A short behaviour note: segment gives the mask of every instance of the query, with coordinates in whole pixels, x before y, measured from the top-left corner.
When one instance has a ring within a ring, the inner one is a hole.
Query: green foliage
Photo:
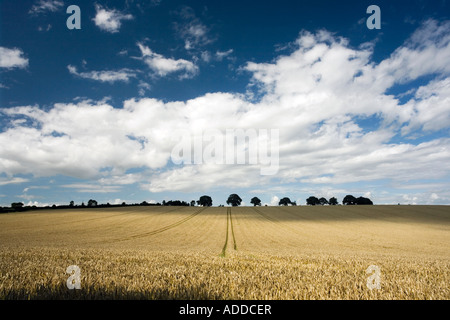
[[[250,202],[252,204],[255,206],[261,206],[261,200],[257,197],[253,197]]]
[[[197,202],[197,204],[201,206],[208,207],[212,206],[212,198],[210,196],[204,195],[200,197],[200,198]]]
[[[16,209],[20,209],[25,205],[21,202],[13,202],[15,203],[11,203],[11,208]]]
[[[332,205],[337,205],[338,203],[337,198],[333,197],[329,199],[329,204]]]
[[[320,203],[319,199],[318,198],[314,196],[310,196],[306,201],[306,204],[309,205],[319,205]]]
[[[355,205],[356,203],[356,199],[355,197],[351,195],[348,195],[344,197],[343,202],[344,205]]]
[[[229,204],[231,204],[233,207],[238,206],[241,204],[242,200],[237,194],[231,194],[228,198],[226,203]]]
[[[279,205],[283,205],[286,206],[292,203],[290,199],[287,197],[282,198],[279,202]]]

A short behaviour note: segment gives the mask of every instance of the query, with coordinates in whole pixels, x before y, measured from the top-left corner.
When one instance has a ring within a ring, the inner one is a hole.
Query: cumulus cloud
[[[278,196],[272,196],[270,204],[272,206],[278,206],[279,204],[279,202],[280,200]]]
[[[386,89],[396,83],[405,83],[409,81],[414,80],[422,76],[437,73],[449,74],[450,70],[448,62],[450,58],[450,21],[440,23],[434,20],[428,20],[416,31],[412,35],[404,45],[396,50],[390,57],[382,62],[377,66],[375,74],[376,80],[383,84]]]
[[[180,79],[191,78],[195,76],[198,72],[198,68],[193,62],[183,59],[177,59],[167,58],[160,54],[154,52],[148,47],[140,43],[138,43],[142,55],[142,59],[153,72],[157,76],[163,77],[173,73],[177,73]]]
[[[81,78],[89,79],[102,82],[106,82],[113,83],[119,81],[128,82],[132,78],[137,76],[132,70],[126,69],[122,69],[118,71],[98,71],[82,72],[78,72],[76,67],[72,66],[73,65],[68,65],[67,67],[70,73]]]
[[[404,106],[411,110],[411,117],[408,124],[402,128],[402,134],[406,135],[411,132],[422,130],[426,132],[432,132],[447,128],[450,121],[450,113],[449,109],[450,101],[450,78],[446,78],[442,80],[435,80],[424,86],[419,87],[415,93],[414,98]]]
[[[102,30],[111,33],[118,33],[123,21],[126,20],[132,20],[134,17],[130,14],[125,14],[117,10],[113,9],[107,9],[97,4],[96,7],[96,15],[93,19],[96,25]]]
[[[28,66],[29,61],[27,58],[23,57],[24,54],[22,50],[17,48],[12,49],[3,47],[0,47],[0,68],[10,69],[15,68],[24,68]]]
[[[224,187],[249,188],[298,183],[318,186],[316,190],[325,190],[320,186],[363,181],[389,180],[401,185],[408,181],[423,179],[441,179],[450,175],[450,138],[443,136],[432,136],[417,143],[412,139],[414,131],[431,131],[449,128],[450,102],[449,66],[450,59],[447,55],[450,39],[443,31],[448,24],[427,21],[407,42],[381,63],[374,63],[371,58],[373,47],[367,46],[352,48],[346,39],[337,37],[325,31],[313,33],[301,32],[291,53],[266,63],[248,62],[244,68],[251,76],[250,90],[258,91],[258,99],[251,99],[241,94],[219,92],[211,93],[186,101],[165,102],[155,99],[129,99],[119,108],[104,102],[82,101],[75,104],[56,104],[46,111],[36,106],[15,107],[1,110],[10,124],[0,135],[0,143],[3,147],[0,157],[0,172],[8,174],[54,175],[59,174],[90,179],[104,179],[100,185],[117,186],[121,176],[152,192],[175,191],[194,192]],[[253,129],[279,129],[279,170],[276,176],[262,176],[258,165],[238,164],[171,164],[171,152],[180,139],[179,133],[191,135],[194,141],[204,133],[213,130],[224,132],[228,129]],[[139,44],[143,60],[156,75],[163,76],[177,72],[190,75],[197,69],[189,61],[168,59]],[[392,86],[434,73],[435,79],[415,90],[411,99],[402,105],[395,96],[386,93]],[[429,55],[428,49],[420,45],[417,39],[437,39],[430,49],[443,60],[416,67],[411,57],[416,56],[419,62]],[[141,175],[124,177],[131,168],[146,168]],[[372,126],[366,127],[363,122],[370,118]],[[406,66],[401,72],[393,66]],[[400,135],[411,140],[398,140]],[[405,195],[405,200],[416,200]],[[439,200],[444,197],[440,192]]]

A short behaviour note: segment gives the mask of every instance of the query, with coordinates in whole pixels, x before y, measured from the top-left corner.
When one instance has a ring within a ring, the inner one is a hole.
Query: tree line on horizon
[[[90,199],[85,205],[84,201],[81,205],[75,205],[74,201],[70,201],[69,205],[55,205],[42,207],[30,206],[26,206],[21,202],[13,202],[10,207],[0,207],[0,212],[7,212],[22,211],[36,209],[51,208],[55,209],[80,208],[105,207],[136,206],[196,206],[210,207],[213,205],[213,201],[211,197],[207,195],[203,195],[197,200],[193,200],[189,202],[177,200],[162,201],[162,203],[148,203],[146,200],[140,203],[128,204],[124,202],[120,204],[112,204],[108,203],[104,204],[99,204],[96,200]],[[333,197],[327,200],[325,197],[318,198],[314,196],[311,196],[306,199],[306,205],[316,206],[317,205],[339,205],[337,198]],[[373,202],[369,198],[361,197],[356,198],[352,195],[348,195],[343,198],[342,203],[344,205],[373,205]],[[226,202],[226,204],[236,207],[241,205],[242,201],[241,197],[236,194],[230,194]],[[291,201],[289,197],[284,197],[278,201],[278,206],[297,206],[296,201]],[[254,206],[261,206],[262,204],[261,200],[255,196],[249,202]],[[225,205],[220,204],[219,207],[223,207]]]

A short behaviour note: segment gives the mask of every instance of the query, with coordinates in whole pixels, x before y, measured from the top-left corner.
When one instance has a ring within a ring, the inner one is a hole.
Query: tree
[[[226,203],[229,204],[231,204],[233,207],[238,206],[241,204],[242,200],[237,194],[231,194],[228,198]]]
[[[210,196],[204,195],[200,197],[200,198],[197,202],[198,205],[206,207],[212,206],[212,198]]]
[[[261,200],[257,197],[253,197],[250,202],[251,203],[255,206],[261,206]]]
[[[195,200],[193,200],[190,202],[190,206],[195,206]]]
[[[22,202],[13,202],[15,203],[11,203],[11,208],[16,209],[22,209],[24,205]]]
[[[319,205],[320,203],[319,199],[318,198],[314,196],[310,196],[306,201],[306,204],[309,205]]]
[[[373,205],[373,202],[368,198],[362,197],[358,197],[355,202],[358,205]]]
[[[344,201],[342,201],[344,205],[352,205],[356,204],[356,198],[354,196],[350,195],[346,195],[343,200]]]
[[[96,200],[90,199],[88,202],[87,206],[90,207],[97,206],[98,204]]]
[[[287,197],[282,198],[279,202],[279,205],[287,206],[287,205],[292,203],[290,199]]]
[[[169,206],[189,206],[189,204],[187,202],[178,200],[170,200],[164,203],[166,204],[164,205]]]
[[[329,199],[329,204],[332,205],[337,205],[338,203],[337,199],[334,197],[333,197]]]
[[[74,201],[70,201],[70,202],[69,206],[72,207],[74,207]]]
[[[329,204],[328,200],[326,198],[322,197],[319,199],[319,204],[322,205],[324,205]]]

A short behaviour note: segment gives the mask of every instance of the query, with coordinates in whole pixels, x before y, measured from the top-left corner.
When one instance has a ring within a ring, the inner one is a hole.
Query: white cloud
[[[17,48],[11,49],[3,47],[0,47],[0,68],[12,69],[13,68],[24,68],[28,66],[29,61],[28,59],[23,57],[23,51]]]
[[[200,57],[201,55],[201,58],[204,62],[209,63],[211,60],[212,59],[211,54],[209,51],[202,51]]]
[[[217,51],[215,55],[217,60],[221,61],[225,58],[229,57],[233,52],[234,50],[232,49],[230,49],[226,51]]]
[[[433,192],[425,191],[408,194],[402,194],[397,197],[403,201],[396,201],[402,204],[422,204],[426,205],[426,204],[430,205],[435,204],[448,204],[450,200],[450,190],[447,185],[445,189],[441,189],[437,192]],[[392,203],[396,200],[391,199],[390,203]]]
[[[193,62],[182,59],[177,59],[167,58],[160,54],[154,52],[148,47],[138,43],[142,56],[143,60],[152,71],[158,76],[163,77],[173,73],[178,73],[180,79],[191,78],[195,76],[198,72],[198,68]]]
[[[115,193],[120,191],[120,186],[112,186],[108,185],[108,186],[96,184],[82,183],[78,184],[60,185],[62,186],[60,187],[74,189],[77,191],[75,192],[84,193]]]
[[[69,64],[67,67],[70,73],[77,76],[82,78],[94,80],[102,82],[106,82],[113,83],[119,81],[128,82],[132,78],[136,77],[136,74],[132,70],[126,69],[122,69],[118,71],[101,71],[79,72],[78,73],[77,68]]]
[[[0,178],[0,186],[4,185],[13,184],[17,184],[24,183],[29,181],[29,179],[22,178],[16,177],[6,179]]]
[[[182,23],[175,23],[175,28],[178,34],[178,36],[184,40],[184,46],[186,50],[193,50],[206,45],[215,41],[209,35],[209,30],[196,16],[193,9],[187,6],[185,6],[177,12],[178,16],[182,19]]]
[[[38,31],[43,32],[43,31],[48,32],[50,29],[51,31],[52,26],[53,25],[49,24],[45,27],[39,26],[38,29]]]
[[[374,75],[377,79],[375,80],[386,89],[396,83],[405,83],[409,81],[414,80],[422,76],[437,73],[450,73],[450,67],[448,63],[450,57],[450,21],[439,23],[434,20],[428,20],[416,31],[415,31],[405,45],[397,49],[390,57],[379,64]]]
[[[212,61],[222,61],[225,59],[232,60],[231,54],[235,51],[232,49],[230,49],[226,51],[216,51],[216,53],[212,54],[212,53],[206,50],[200,52],[200,59],[206,63],[210,63]]]
[[[147,91],[151,90],[151,85],[141,80],[138,85],[139,89],[139,94],[140,96],[144,96],[146,92]]]
[[[118,33],[123,21],[126,20],[132,20],[134,17],[130,14],[125,14],[117,10],[113,9],[112,10],[106,9],[101,6],[97,4],[96,7],[96,15],[93,20],[95,23],[101,30],[112,33]]]
[[[50,206],[50,204],[48,203],[44,203],[36,201],[30,201],[32,200],[28,201],[29,202],[24,205],[26,206],[30,206],[43,207]]]
[[[64,2],[63,1],[53,0],[39,0],[32,6],[29,12],[31,14],[41,14],[47,12],[55,12],[59,10],[64,6]]]
[[[419,87],[415,94],[414,98],[406,104],[411,109],[411,117],[408,124],[402,128],[402,133],[407,134],[412,131],[421,129],[427,132],[440,130],[448,127],[450,120],[450,78],[446,78],[442,80],[435,80],[424,86]]]
[[[432,193],[430,196],[430,199],[434,201],[435,200],[439,199],[439,197],[436,193]]]
[[[280,198],[277,196],[272,196],[270,203],[271,206],[278,206],[279,204]]]

